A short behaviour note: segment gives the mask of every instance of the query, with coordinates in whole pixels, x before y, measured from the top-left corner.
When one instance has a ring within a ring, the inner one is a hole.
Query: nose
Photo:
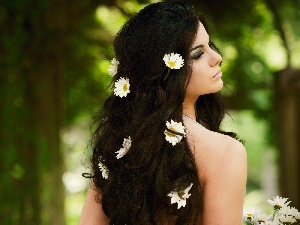
[[[212,49],[211,50],[211,55],[210,66],[215,67],[213,66],[220,65],[222,61],[222,56],[217,52]]]

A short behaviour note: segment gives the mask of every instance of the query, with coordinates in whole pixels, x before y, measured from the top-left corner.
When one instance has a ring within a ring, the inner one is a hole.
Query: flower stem
[[[168,68],[168,70],[167,74],[164,79],[165,82],[170,72],[170,68]]]
[[[274,221],[275,216],[277,212],[276,211],[278,210],[274,210],[272,217],[272,221]]]

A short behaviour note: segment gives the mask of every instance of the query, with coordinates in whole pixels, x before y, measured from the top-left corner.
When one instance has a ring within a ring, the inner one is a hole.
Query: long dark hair
[[[193,224],[201,213],[202,199],[202,189],[198,178],[199,176],[192,152],[185,138],[179,143],[174,146],[165,140],[166,121],[174,120],[182,123],[182,105],[184,98],[187,84],[191,75],[191,63],[189,57],[189,50],[195,38],[200,21],[204,22],[189,3],[183,2],[161,2],[148,5],[126,23],[116,36],[114,43],[116,57],[119,61],[118,72],[113,78],[113,82],[122,77],[128,78],[130,82],[130,93],[125,97],[121,98],[112,94],[108,98],[95,118],[97,127],[93,134],[91,143],[93,150],[92,163],[95,185],[102,197],[98,199],[101,204],[106,215],[114,225],[163,224],[170,220],[175,224]],[[196,104],[197,120],[205,122],[210,130],[223,133],[219,128],[224,115],[224,110],[218,94],[201,95]],[[192,182],[193,184],[185,207],[177,209],[177,204],[171,204],[168,194],[174,190],[181,190],[187,188]],[[164,54],[172,52],[180,54],[186,62],[180,70],[168,70],[163,60]],[[120,159],[116,159],[116,152],[122,147],[123,139],[131,136],[132,144],[130,149],[126,155]],[[99,168],[99,161],[108,171],[108,179],[103,178],[102,172]]]

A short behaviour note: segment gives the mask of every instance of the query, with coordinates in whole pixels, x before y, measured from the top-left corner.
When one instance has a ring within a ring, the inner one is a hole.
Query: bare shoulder
[[[187,139],[190,146],[194,154],[197,166],[199,170],[201,170],[202,174],[209,174],[217,172],[221,170],[225,170],[229,169],[234,170],[244,169],[247,164],[246,160],[247,156],[246,154],[246,150],[242,143],[235,139],[227,135],[222,134],[208,130],[200,126],[192,121],[184,121],[187,129]]]
[[[242,143],[229,136],[210,131],[192,121],[183,120],[186,128],[186,137],[191,149],[193,152],[198,171],[200,182],[203,188],[203,204],[202,225],[216,225],[218,224],[231,225],[242,224],[242,211],[247,178],[247,158],[245,149]]]
[[[211,131],[205,128],[200,126],[192,121],[184,120],[185,125],[187,130],[187,138],[191,148],[197,150],[195,153],[199,152],[209,154],[216,154],[221,156],[224,154],[230,154],[234,153],[241,154],[245,154],[245,148],[242,143],[235,139],[227,135],[226,135]]]
[[[243,156],[246,154],[246,150],[243,144],[239,141],[227,135],[207,130],[207,138],[204,142],[210,147],[209,149],[211,154],[215,157],[221,157],[221,158],[225,156]]]
[[[79,225],[107,225],[109,224],[109,220],[105,214],[102,208],[102,207],[103,206],[96,201],[96,196],[100,196],[96,188],[92,182],[88,190],[84,204],[82,210],[79,221]]]

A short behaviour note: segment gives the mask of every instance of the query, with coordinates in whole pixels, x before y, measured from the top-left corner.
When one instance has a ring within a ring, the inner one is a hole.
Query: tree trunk
[[[1,28],[0,51],[0,125],[0,158],[4,160],[0,164],[0,225],[30,225],[34,224],[53,225],[65,225],[64,205],[65,193],[62,177],[64,170],[63,157],[60,134],[62,129],[65,125],[66,91],[66,77],[71,74],[76,63],[82,63],[82,58],[89,55],[72,55],[70,40],[82,38],[82,28],[87,29],[86,25],[91,26],[86,20],[93,17],[98,1],[94,0],[77,0],[72,2],[65,0],[47,0],[43,1],[18,1],[14,4],[8,1],[2,4],[0,8],[1,18],[0,24]],[[74,46],[82,52],[85,47],[79,46]]]
[[[299,175],[300,169],[300,134],[299,136],[300,128],[300,121],[299,117],[300,113],[300,70],[284,69],[286,70],[281,71],[276,74],[276,103],[277,125],[277,137],[279,149],[280,173],[280,188],[282,196],[290,198],[293,206],[299,209],[300,207],[300,179]]]

